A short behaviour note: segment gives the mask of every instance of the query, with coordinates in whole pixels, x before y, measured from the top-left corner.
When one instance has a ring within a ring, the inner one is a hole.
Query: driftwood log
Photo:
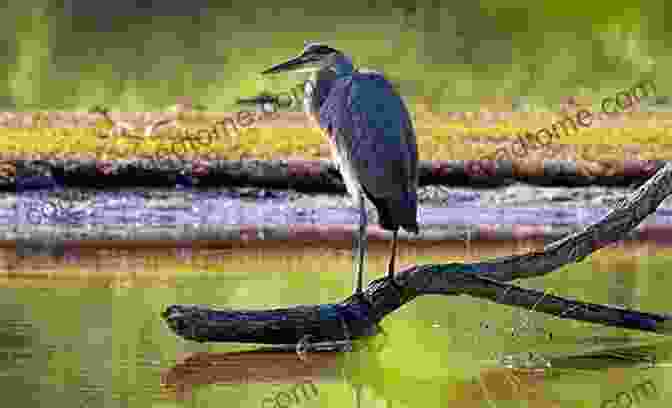
[[[296,345],[307,341],[311,343],[350,340],[377,334],[378,324],[385,316],[416,297],[427,294],[456,295],[462,294],[491,300],[497,303],[526,308],[563,318],[589,322],[610,326],[660,333],[671,332],[670,315],[647,313],[612,306],[589,303],[564,298],[506,283],[513,280],[542,276],[564,265],[581,261],[593,252],[621,239],[658,207],[661,202],[672,192],[672,164],[667,164],[644,184],[620,202],[600,221],[564,238],[547,245],[542,251],[479,262],[412,266],[396,274],[394,279],[383,278],[372,281],[361,296],[352,296],[337,304],[306,305],[270,310],[217,310],[205,306],[171,305],[161,314],[168,326],[178,335],[186,339],[202,342],[229,342]]]
[[[185,160],[152,158],[107,161],[63,159],[35,160],[17,160],[13,171],[6,170],[7,176],[0,176],[0,188],[25,189],[37,189],[52,185],[71,187],[148,186],[173,187],[179,185],[211,187],[218,186],[247,186],[284,189],[291,188],[299,191],[344,193],[345,189],[341,175],[329,161],[305,160]],[[664,161],[632,161],[617,163],[593,163],[589,166],[574,162],[557,160],[547,160],[532,166],[521,166],[509,160],[463,160],[459,161],[424,161],[419,164],[419,186],[434,185],[481,187],[497,187],[519,182],[535,185],[576,187],[593,185],[624,186],[642,183],[665,165]]]

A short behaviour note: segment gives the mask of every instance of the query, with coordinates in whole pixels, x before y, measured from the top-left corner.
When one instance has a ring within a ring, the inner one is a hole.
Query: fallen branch
[[[108,173],[95,175],[98,183],[131,186],[161,185],[166,186],[175,186],[177,181],[165,172],[170,168],[170,174],[183,173],[189,184],[203,186],[251,186],[261,188],[293,189],[306,192],[344,193],[345,189],[340,172],[327,160],[259,160],[255,159],[233,160],[213,160],[202,153],[184,150],[193,155],[193,160],[172,152],[171,148],[182,149],[176,140],[170,139],[163,150],[158,150],[151,160],[129,156],[127,160],[111,160],[114,170]],[[513,163],[506,161],[461,160],[457,161],[421,161],[419,165],[419,186],[436,185],[461,186],[487,188],[509,185],[517,181],[533,185],[560,186],[587,186],[592,185],[627,186],[644,182],[666,163],[661,161],[643,161],[623,163],[623,171],[610,175],[584,175],[575,163],[560,161],[545,161],[535,174],[513,172]],[[72,187],[88,186],[92,180],[81,176],[90,172],[90,168],[102,165],[104,162],[61,157],[48,160],[53,172],[63,173],[62,185]],[[147,126],[146,135],[125,133],[125,137],[139,143],[148,138],[155,137],[160,128],[176,126],[171,118]],[[143,177],[127,176],[136,169],[142,169]],[[187,143],[202,143],[184,136],[181,140]],[[26,167],[32,167],[35,160],[22,160]],[[112,156],[118,153],[106,148],[102,151]],[[179,156],[172,160],[165,156]],[[46,175],[40,179],[49,179]],[[25,180],[18,181],[25,184]]]
[[[296,344],[303,341],[318,342],[356,339],[377,333],[378,324],[385,316],[416,297],[425,294],[457,295],[464,294],[491,300],[497,303],[520,307],[533,307],[536,311],[566,318],[612,326],[667,334],[671,316],[640,312],[611,306],[588,303],[558,297],[504,283],[512,280],[542,276],[564,265],[581,261],[592,252],[620,240],[653,211],[672,191],[672,164],[668,164],[644,184],[622,201],[601,220],[579,232],[547,245],[541,252],[505,257],[483,262],[412,266],[398,273],[394,279],[383,278],[372,281],[361,296],[352,296],[337,304],[307,305],[271,310],[217,310],[202,306],[174,305],[168,307],[162,314],[170,328],[184,338],[201,342],[206,341],[275,344]]]

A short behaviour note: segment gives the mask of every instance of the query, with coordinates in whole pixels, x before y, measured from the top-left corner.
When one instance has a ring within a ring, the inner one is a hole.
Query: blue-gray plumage
[[[372,71],[355,70],[351,60],[341,52],[323,44],[307,42],[300,56],[268,69],[261,74],[266,74],[292,70],[309,70],[313,73],[304,90],[304,109],[311,120],[324,131],[330,143],[334,160],[342,174],[348,191],[359,209],[360,215],[356,293],[360,293],[362,289],[367,220],[363,196],[367,197],[377,209],[381,228],[394,232],[388,274],[392,279],[394,272],[398,229],[403,228],[408,232],[418,233],[417,210],[418,158],[416,139],[410,115],[403,101],[391,84],[382,74]]]

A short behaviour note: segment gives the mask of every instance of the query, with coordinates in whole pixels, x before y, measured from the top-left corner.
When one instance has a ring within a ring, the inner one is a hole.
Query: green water
[[[561,96],[591,95],[599,99],[631,86],[640,79],[654,79],[661,95],[669,95],[669,69],[671,61],[666,46],[669,36],[664,1],[652,0],[641,4],[624,0],[590,3],[575,0],[533,1],[529,0],[460,2],[444,5],[436,1],[341,1],[333,3],[299,1],[288,5],[262,0],[250,4],[199,0],[198,4],[149,2],[154,8],[138,11],[133,1],[109,2],[85,7],[86,0],[53,1],[32,0],[10,3],[0,16],[0,32],[5,41],[0,42],[0,106],[21,110],[54,109],[85,109],[99,102],[124,111],[162,109],[175,103],[175,98],[187,95],[214,110],[233,110],[236,97],[253,95],[263,90],[278,92],[290,90],[298,81],[290,75],[261,79],[258,72],[297,53],[305,40],[323,40],[353,55],[356,64],[384,71],[399,84],[402,94],[413,102],[419,96],[431,97],[438,110],[474,109],[483,98],[528,96],[533,105],[555,108]],[[74,12],[62,4],[71,4]]]
[[[258,356],[232,353],[253,348],[248,345],[198,344],[177,339],[163,324],[158,314],[172,303],[197,303],[239,308],[262,308],[336,301],[348,294],[352,279],[349,253],[309,249],[292,253],[264,250],[231,253],[204,261],[175,261],[171,251],[151,256],[139,250],[130,255],[101,254],[95,259],[26,261],[3,278],[0,293],[0,387],[3,391],[3,406],[132,407],[259,407],[264,406],[355,407],[358,392],[362,407],[501,406],[530,406],[595,407],[624,393],[641,399],[640,406],[669,406],[665,363],[672,351],[672,343],[663,337],[554,319],[532,312],[532,322],[547,332],[511,334],[510,327],[521,327],[521,317],[511,308],[465,297],[424,296],[394,312],[382,322],[389,340],[379,352],[368,351],[320,356],[308,353],[305,363],[292,354]],[[556,289],[554,293],[602,303],[623,304],[641,310],[663,312],[670,310],[670,251],[643,251],[607,249],[598,262],[592,258],[583,263],[564,268],[551,276],[524,282],[528,287]],[[511,354],[534,351],[548,357],[553,368],[535,376],[513,376],[495,362],[497,353]],[[633,351],[612,351],[625,340],[646,344],[638,350],[656,354],[660,367],[645,369],[617,359],[581,361],[567,356],[585,355],[594,349],[611,349],[613,354],[632,360]],[[370,260],[371,271],[384,271],[385,254],[374,254]],[[436,249],[418,257],[420,262],[436,262],[446,257]],[[299,401],[277,403],[277,396],[304,391]],[[87,273],[76,279],[65,275],[76,268]],[[296,383],[308,381],[302,390]],[[184,359],[199,357],[188,364]]]

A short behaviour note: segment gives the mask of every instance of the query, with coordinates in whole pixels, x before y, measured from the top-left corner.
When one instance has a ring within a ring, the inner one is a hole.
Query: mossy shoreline
[[[178,118],[176,114],[157,112],[110,112],[112,119],[125,121],[138,130],[116,137],[106,137],[110,127],[102,122],[99,115],[82,112],[0,112],[0,154],[11,159],[56,159],[61,158],[115,160],[135,157],[146,158],[156,155],[191,160],[241,159],[252,158],[265,160],[290,158],[313,159],[330,159],[329,150],[321,133],[312,128],[300,112],[286,112],[265,116],[247,126],[241,126],[234,113],[200,112]],[[672,114],[635,112],[606,120],[572,134],[563,134],[550,146],[529,149],[522,155],[512,155],[511,160],[529,161],[555,159],[575,161],[672,160]],[[558,115],[535,113],[488,112],[439,114],[419,112],[415,119],[419,153],[422,160],[457,160],[487,158],[502,147],[509,150],[519,134],[546,126],[557,120]],[[178,119],[182,125],[162,130],[150,138],[143,137],[143,130],[153,122],[167,119]],[[210,135],[204,143],[173,146],[186,136],[193,137],[199,131],[201,136]],[[233,125],[226,129],[215,126],[219,120]]]

